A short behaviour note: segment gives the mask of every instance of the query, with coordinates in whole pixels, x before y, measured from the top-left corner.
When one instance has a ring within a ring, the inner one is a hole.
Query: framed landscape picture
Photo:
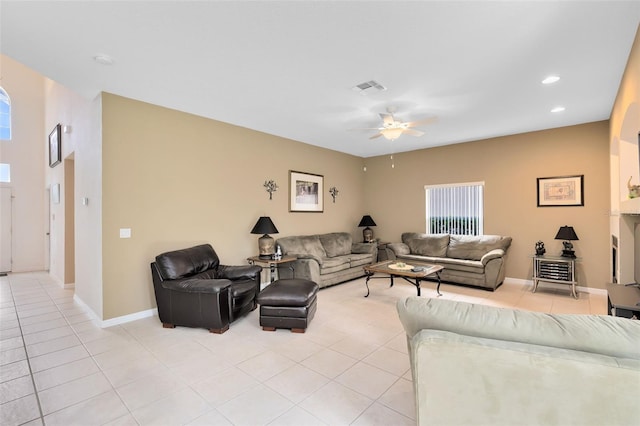
[[[49,167],[54,167],[61,162],[61,125],[57,124],[49,136]]]
[[[584,206],[584,175],[576,175],[572,176],[537,178],[537,207],[543,207],[576,206]]]
[[[323,177],[324,176],[289,170],[289,188],[290,192],[289,207],[289,212],[323,212]]]

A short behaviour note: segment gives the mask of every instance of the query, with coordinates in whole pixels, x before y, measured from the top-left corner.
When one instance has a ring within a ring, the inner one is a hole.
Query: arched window
[[[5,90],[0,86],[0,140],[11,140],[11,101],[9,96]]]

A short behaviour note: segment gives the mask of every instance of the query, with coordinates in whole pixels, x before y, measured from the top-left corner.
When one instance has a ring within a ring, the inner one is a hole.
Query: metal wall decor
[[[333,199],[333,203],[335,203],[336,198],[339,192],[337,188],[334,186],[329,189],[329,193],[330,193]]]
[[[263,185],[268,193],[269,193],[269,199],[272,200],[272,193],[277,191],[278,187],[278,186],[274,180],[267,180],[269,181],[265,181],[264,185]]]

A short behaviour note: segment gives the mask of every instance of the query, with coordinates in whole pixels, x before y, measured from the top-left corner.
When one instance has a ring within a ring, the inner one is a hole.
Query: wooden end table
[[[276,267],[281,264],[290,263],[287,265],[294,275],[295,273],[294,268],[292,263],[298,258],[294,256],[284,256],[279,259],[264,259],[257,256],[253,256],[248,258],[247,259],[248,263],[252,265],[257,264],[263,268],[263,269],[268,268],[270,269],[270,279],[269,283],[272,283],[274,280]]]

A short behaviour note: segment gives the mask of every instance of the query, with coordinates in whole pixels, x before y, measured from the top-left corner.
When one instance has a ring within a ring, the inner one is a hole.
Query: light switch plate
[[[120,238],[131,238],[131,229],[129,228],[121,228],[120,231]]]

